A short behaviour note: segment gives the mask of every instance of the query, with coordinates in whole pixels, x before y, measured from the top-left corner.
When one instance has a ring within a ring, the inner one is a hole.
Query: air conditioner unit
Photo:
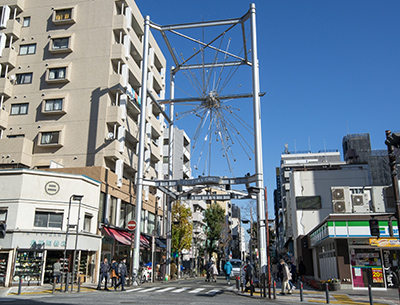
[[[348,187],[332,187],[331,189],[332,201],[332,205],[333,213],[352,213],[351,203],[350,202],[349,195],[349,191]]]
[[[362,194],[352,194],[351,197],[352,202],[353,206],[363,206],[364,204],[364,195]]]
[[[386,212],[385,203],[385,187],[381,186],[374,186],[373,188],[372,186],[371,192],[372,202],[373,212],[378,213],[382,213]]]
[[[354,214],[355,213],[370,213],[371,211],[370,203],[371,201],[371,190],[366,188],[363,188],[361,193],[355,193],[351,194],[351,200]]]

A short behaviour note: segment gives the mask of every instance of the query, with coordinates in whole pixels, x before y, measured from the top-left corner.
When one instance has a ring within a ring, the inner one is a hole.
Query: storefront
[[[361,215],[357,216],[351,215],[331,215],[321,224],[309,233],[310,244],[313,254],[313,261],[314,273],[317,280],[327,280],[331,278],[337,278],[341,280],[342,285],[349,285],[345,288],[362,289],[368,289],[368,284],[374,289],[387,289],[399,287],[399,272],[398,259],[400,252],[400,244],[398,238],[389,236],[388,222],[385,216],[379,217],[380,234],[380,238],[378,239],[370,235],[369,223],[370,215]],[[393,230],[398,237],[397,222],[393,222]]]

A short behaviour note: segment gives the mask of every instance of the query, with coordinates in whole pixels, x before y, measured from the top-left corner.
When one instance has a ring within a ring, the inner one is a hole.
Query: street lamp
[[[71,208],[72,200],[77,201],[79,201],[79,209],[78,214],[81,213],[80,212],[81,201],[84,196],[82,195],[77,195],[75,194],[71,196],[69,200],[69,205],[68,212],[67,223],[66,232],[64,249],[63,266],[63,272],[65,272],[65,265],[66,259],[67,245],[68,237],[69,233],[70,213]],[[64,281],[65,287],[65,291],[68,291],[68,282],[66,276],[65,278],[65,283]],[[79,214],[78,216],[78,220],[77,231],[78,233],[79,219]],[[76,245],[75,244],[74,259],[75,260]],[[73,266],[73,271],[74,269],[74,264]]]

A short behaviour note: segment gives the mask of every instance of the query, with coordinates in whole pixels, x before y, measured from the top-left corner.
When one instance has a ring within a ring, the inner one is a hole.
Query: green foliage
[[[173,204],[172,211],[172,218],[173,222],[172,227],[172,251],[174,252],[176,251],[180,253],[183,250],[189,250],[192,244],[193,226],[191,222],[191,218],[192,214],[191,209],[183,204],[179,201],[177,201]]]
[[[205,215],[204,220],[207,226],[207,237],[206,246],[209,257],[212,253],[217,251],[217,242],[220,238],[223,228],[225,221],[225,212],[223,208],[217,203],[212,203],[205,211]]]

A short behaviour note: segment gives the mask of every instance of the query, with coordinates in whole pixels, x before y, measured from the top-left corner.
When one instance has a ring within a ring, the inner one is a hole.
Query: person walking
[[[114,286],[114,290],[116,290],[118,277],[118,264],[115,259],[113,259],[111,265],[111,276],[110,274],[111,280],[111,284],[113,288]]]
[[[125,279],[128,275],[126,263],[126,258],[125,258],[119,263],[118,268],[118,270],[119,282],[115,288],[115,289],[121,285],[121,291],[125,291],[124,287],[125,283]]]
[[[97,288],[97,290],[101,290],[101,284],[104,278],[105,282],[105,286],[104,290],[108,291],[109,290],[107,287],[108,278],[110,267],[110,266],[106,257],[104,260],[100,265],[100,277],[99,282]]]
[[[58,258],[57,260],[53,265],[53,278],[56,284],[60,283],[61,273],[61,266],[60,261]]]
[[[282,281],[281,295],[285,295],[285,291],[287,288],[288,294],[292,294],[292,291],[290,287],[289,282],[292,279],[290,270],[288,266],[282,258],[280,261],[280,263],[282,267],[283,278]]]
[[[230,280],[232,268],[233,268],[231,263],[229,262],[231,261],[227,261],[225,264],[224,269],[226,276],[227,284],[230,285]]]
[[[212,281],[215,282],[217,282],[217,278],[216,278],[218,274],[218,272],[217,268],[215,264],[215,262],[212,258],[211,263],[212,263],[210,268],[209,269],[210,273],[212,277]]]
[[[245,291],[246,293],[249,289],[251,285],[252,278],[253,272],[253,267],[250,262],[251,261],[247,260],[247,263],[245,267],[246,268],[245,271]]]

